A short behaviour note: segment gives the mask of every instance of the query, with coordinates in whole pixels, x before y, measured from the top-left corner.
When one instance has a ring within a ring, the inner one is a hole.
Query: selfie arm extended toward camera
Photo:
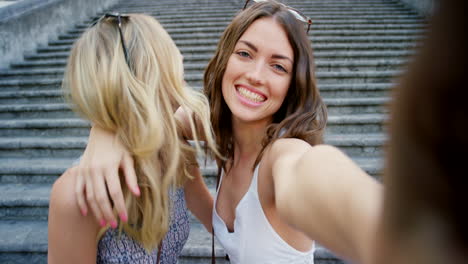
[[[383,203],[383,186],[363,171],[348,157],[335,147],[326,145],[311,146],[302,140],[294,139],[282,139],[274,143],[271,150],[272,174],[274,182],[276,206],[281,217],[289,224],[302,231],[310,237],[342,257],[357,263],[369,263],[372,256]]]

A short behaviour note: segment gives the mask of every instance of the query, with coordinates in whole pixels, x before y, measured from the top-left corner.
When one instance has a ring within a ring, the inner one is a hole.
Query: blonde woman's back
[[[97,255],[97,264],[124,263],[156,263],[157,260],[158,248],[148,253],[140,244],[123,232],[120,236],[118,230],[108,229],[99,241]],[[160,264],[176,263],[184,245],[188,238],[190,230],[190,226],[188,214],[185,202],[184,191],[182,187],[175,190],[170,190],[169,195],[173,204],[170,214],[170,220],[169,229],[162,243],[160,259]],[[123,248],[126,250],[121,250]]]

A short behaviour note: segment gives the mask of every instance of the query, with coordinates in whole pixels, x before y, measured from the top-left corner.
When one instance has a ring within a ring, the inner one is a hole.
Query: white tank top
[[[272,263],[285,264],[314,264],[313,256],[315,248],[313,243],[310,250],[306,252],[299,251],[288,244],[279,236],[270,224],[263,211],[259,198],[257,188],[258,171],[259,165],[255,169],[249,189],[236,207],[234,223],[234,232],[229,232],[227,227],[223,220],[218,214],[216,210],[216,205],[219,188],[216,193],[212,221],[215,235],[229,256],[231,264],[268,264]],[[222,172],[219,184],[221,186],[224,174]]]

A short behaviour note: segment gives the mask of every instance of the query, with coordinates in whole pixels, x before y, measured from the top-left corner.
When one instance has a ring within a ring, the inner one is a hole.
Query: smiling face
[[[273,115],[278,111],[282,104],[289,88],[293,74],[294,60],[294,54],[285,31],[272,17],[257,19],[245,32],[237,42],[233,51],[229,58],[222,81],[222,93],[225,101],[232,113],[233,120],[245,122],[262,122],[271,123]]]

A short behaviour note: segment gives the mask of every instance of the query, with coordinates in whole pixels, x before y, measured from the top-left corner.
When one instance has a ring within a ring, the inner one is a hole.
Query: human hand
[[[121,220],[126,222],[128,218],[122,191],[119,175],[119,168],[123,171],[126,183],[130,190],[134,195],[139,196],[140,192],[138,185],[133,163],[133,159],[128,151],[116,137],[115,134],[94,126],[91,130],[88,143],[83,155],[79,164],[71,173],[76,173],[76,179],[75,192],[80,210],[83,215],[88,215],[88,204],[102,228],[108,224],[113,228],[117,228],[117,222],[113,212],[109,197],[111,198],[117,211]]]

